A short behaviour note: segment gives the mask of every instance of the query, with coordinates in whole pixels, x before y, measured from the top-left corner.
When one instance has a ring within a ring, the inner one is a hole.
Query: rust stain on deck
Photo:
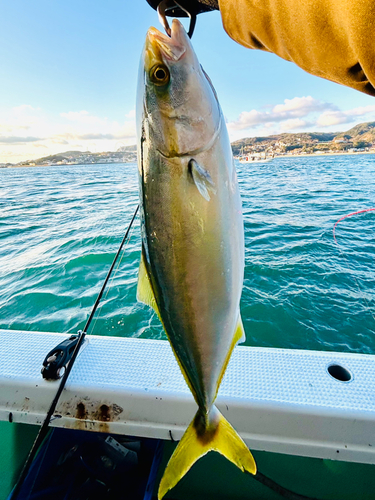
[[[110,403],[109,401],[91,400],[87,397],[81,398],[76,397],[71,400],[62,403],[58,409],[62,416],[75,416],[73,427],[82,430],[89,430],[110,433],[110,423],[119,420],[119,415],[124,412],[123,408],[115,403]],[[69,428],[72,424],[68,424]]]
[[[75,417],[78,419],[87,419],[88,415],[88,413],[84,404],[84,403],[81,402],[77,404],[77,409]]]
[[[105,404],[102,404],[94,414],[94,420],[98,420],[102,422],[108,422],[112,421],[112,419],[111,410],[109,406]]]

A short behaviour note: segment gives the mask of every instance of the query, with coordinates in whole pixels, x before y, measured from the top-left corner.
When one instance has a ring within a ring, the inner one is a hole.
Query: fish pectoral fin
[[[211,451],[219,452],[243,471],[247,471],[252,474],[256,474],[256,465],[252,454],[236,431],[214,405],[207,416],[199,409],[195,417],[189,426],[171,457],[168,463],[160,483],[158,493],[158,500],[161,500],[166,493],[176,485],[198,459]]]
[[[141,261],[140,262],[138,277],[137,294],[137,300],[153,308],[160,320],[160,313],[156,301],[154,294],[149,276],[146,267],[144,257],[144,251],[142,247]]]
[[[210,201],[210,196],[209,191],[216,194],[215,184],[214,183],[209,172],[202,167],[192,158],[188,163],[189,171],[196,186],[200,194],[208,201]]]

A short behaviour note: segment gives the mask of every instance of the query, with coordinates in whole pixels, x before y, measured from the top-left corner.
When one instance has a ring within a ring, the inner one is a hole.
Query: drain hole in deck
[[[352,378],[352,377],[351,373],[347,369],[340,365],[336,364],[333,364],[328,366],[328,372],[331,376],[337,380],[344,382],[349,382]]]

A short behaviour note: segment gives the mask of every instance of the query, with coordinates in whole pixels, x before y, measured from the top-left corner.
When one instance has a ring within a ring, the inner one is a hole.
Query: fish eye
[[[158,65],[153,68],[152,69],[150,73],[150,78],[153,83],[157,85],[164,85],[168,83],[170,78],[170,74],[168,68],[164,65]]]

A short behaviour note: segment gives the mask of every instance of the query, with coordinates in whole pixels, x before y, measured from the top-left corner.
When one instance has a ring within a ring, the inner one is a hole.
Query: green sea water
[[[263,164],[237,164],[245,224],[246,264],[241,309],[248,345],[375,353],[375,210],[345,218],[336,226],[337,245],[332,237],[335,221],[349,213],[375,207],[375,155],[348,155],[298,158],[278,158]],[[0,328],[75,333],[84,326],[122,237],[138,203],[137,168],[135,164],[113,164],[0,169]],[[140,232],[137,218],[128,242],[106,291],[89,334],[152,338],[166,338],[157,317],[148,307],[135,301],[140,251]]]

